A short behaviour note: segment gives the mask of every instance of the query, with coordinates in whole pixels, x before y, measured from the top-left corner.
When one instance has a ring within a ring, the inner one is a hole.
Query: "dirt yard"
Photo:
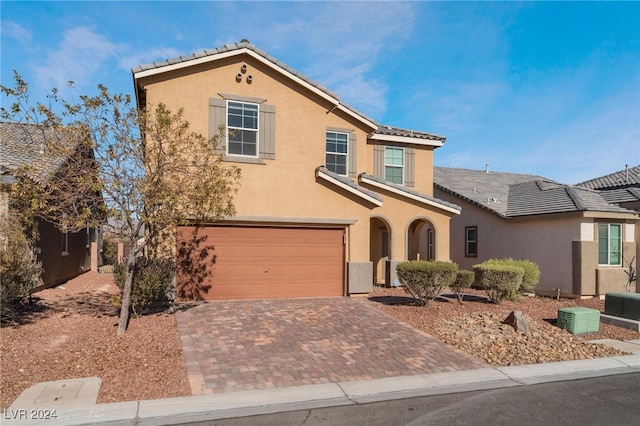
[[[24,316],[21,324],[2,328],[0,332],[0,377],[1,408],[5,410],[23,390],[39,382],[72,378],[98,376],[103,380],[98,403],[143,399],[154,399],[191,395],[174,316],[169,313],[159,313],[132,319],[126,336],[118,339],[116,332],[118,320],[117,289],[112,282],[112,275],[89,272],[59,287],[37,292],[36,302]],[[526,296],[519,302],[504,302],[500,305],[489,304],[476,297],[461,304],[455,301],[434,300],[424,307],[414,306],[402,289],[377,288],[369,299],[372,306],[495,365],[521,364],[609,356],[620,353],[610,348],[583,343],[587,339],[611,338],[623,340],[640,338],[640,333],[603,324],[598,335],[576,337],[552,325],[557,316],[557,308],[565,306],[587,306],[602,310],[603,302],[597,299],[581,300],[557,300]],[[530,337],[521,336],[501,322],[513,310],[521,310],[530,320],[532,333]]]

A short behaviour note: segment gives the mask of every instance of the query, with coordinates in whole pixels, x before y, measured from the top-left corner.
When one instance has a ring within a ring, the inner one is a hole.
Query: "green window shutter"
[[[384,146],[380,145],[374,145],[374,177],[384,179],[385,174],[384,171]]]
[[[405,148],[405,186],[410,187],[415,187],[415,148]]]
[[[226,102],[224,99],[214,98],[209,98],[209,139],[218,136],[218,143],[216,153],[223,154],[226,152],[225,143],[226,136],[219,136],[221,125],[224,129],[226,125]],[[226,131],[222,133],[226,135]]]
[[[275,106],[263,104],[264,105],[260,105],[259,128],[259,142],[260,158],[264,159],[273,160],[275,159]]]
[[[603,264],[608,264],[608,224],[598,224],[598,264],[605,265]]]
[[[354,131],[349,134],[348,159],[348,173],[349,177],[355,178],[357,174],[357,158],[356,160],[357,152],[357,135]]]

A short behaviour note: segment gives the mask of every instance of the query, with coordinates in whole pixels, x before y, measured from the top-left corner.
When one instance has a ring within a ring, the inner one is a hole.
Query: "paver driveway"
[[[365,380],[389,377],[444,372],[487,367],[487,364],[393,318],[371,306],[367,300],[349,298],[321,298],[315,299],[260,300],[244,301],[220,301],[180,306],[175,314],[192,391],[195,395],[345,381]]]

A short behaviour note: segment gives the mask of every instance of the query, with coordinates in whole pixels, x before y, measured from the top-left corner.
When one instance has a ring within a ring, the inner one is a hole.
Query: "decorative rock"
[[[518,332],[525,335],[529,335],[531,331],[528,320],[524,316],[521,311],[512,311],[502,323],[509,325],[515,329]]]

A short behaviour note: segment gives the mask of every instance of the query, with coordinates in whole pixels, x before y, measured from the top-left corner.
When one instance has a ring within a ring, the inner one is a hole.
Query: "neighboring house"
[[[441,167],[435,167],[434,172],[434,196],[462,206],[462,214],[451,219],[451,258],[466,270],[490,258],[504,258],[529,259],[537,263],[541,270],[541,278],[536,291],[541,294],[575,297],[601,295],[609,291],[624,291],[626,282],[625,263],[629,253],[636,253],[637,245],[638,213],[609,203],[598,191],[554,182],[539,176]]]
[[[226,161],[242,169],[239,191],[234,198],[237,215],[199,230],[214,247],[215,264],[205,284],[211,287],[198,296],[207,299],[273,298],[347,295],[371,291],[373,283],[394,283],[396,263],[409,259],[449,260],[449,220],[461,212],[458,206],[433,197],[433,151],[444,144],[446,138],[428,133],[383,126],[343,103],[336,95],[243,40],[239,43],[135,68],[133,74],[138,106],[147,109],[164,102],[172,111],[182,108],[194,131],[214,137],[223,125],[227,132],[219,150]],[[178,229],[178,243],[184,240],[191,228],[185,226]]]
[[[12,207],[9,195],[10,187],[15,180],[14,174],[18,168],[28,167],[30,178],[41,183],[46,183],[58,172],[67,159],[50,154],[45,147],[44,139],[49,131],[39,126],[7,122],[0,122],[0,188],[0,218],[4,219]],[[77,232],[62,232],[46,221],[38,220],[38,238],[35,248],[38,260],[42,262],[43,272],[38,289],[58,285],[92,268],[92,250],[91,243],[96,241],[96,231],[90,228]],[[94,262],[97,262],[97,249],[93,246]]]
[[[640,165],[631,167],[627,167],[623,170],[576,184],[579,187],[596,190],[609,202],[633,210],[640,211]]]

